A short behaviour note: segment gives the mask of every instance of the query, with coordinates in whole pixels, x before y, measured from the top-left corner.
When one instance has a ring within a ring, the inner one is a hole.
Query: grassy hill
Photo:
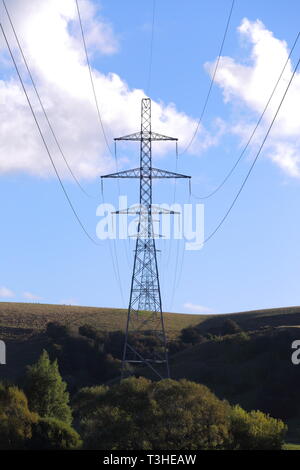
[[[0,302],[0,339],[23,337],[45,330],[47,323],[55,322],[74,327],[78,327],[84,324],[88,324],[104,331],[124,330],[126,322],[127,310],[123,309],[102,308],[77,306],[31,303]],[[231,314],[207,315],[164,313],[166,331],[169,339],[178,336],[182,329],[191,326],[196,326],[204,333],[218,328],[226,318],[230,318],[238,322],[243,330],[255,330],[267,326],[300,326],[300,307],[277,308],[240,312]]]
[[[82,345],[81,338],[68,339],[67,344],[58,344],[45,333],[48,323],[55,322],[67,326],[76,333],[79,327],[86,324],[103,332],[124,331],[126,323],[127,311],[123,309],[117,309],[30,303],[0,302],[0,339],[5,341],[7,346],[7,364],[0,366],[0,378],[18,380],[24,373],[26,366],[35,362],[44,348],[52,352],[52,357],[58,358],[65,379],[74,386],[75,382],[80,386],[101,382],[101,365],[94,365],[100,372],[90,376],[87,372],[91,365],[83,361],[92,361],[94,357],[90,358],[89,344]],[[165,325],[167,333],[169,339],[177,338],[183,328],[196,325],[206,320],[208,316],[165,313]],[[64,373],[64,361],[73,364],[73,371],[68,370]],[[106,372],[103,376],[103,380],[110,375]],[[94,356],[98,355],[94,351]]]
[[[109,331],[124,330],[126,324],[127,310],[123,309],[117,309],[75,306],[31,303],[0,302],[0,339],[10,339],[29,336],[38,332],[44,331],[48,322],[56,322],[76,328],[84,324],[88,324],[104,331]],[[209,315],[178,314],[174,313],[165,313],[165,326],[169,338],[176,337],[184,327],[196,325],[209,318]]]
[[[300,366],[293,365],[291,361],[291,342],[300,338],[300,307],[294,307],[259,310],[218,315],[193,315],[170,313],[165,313],[165,324],[169,340],[175,344],[184,328],[191,327],[200,334],[199,343],[185,345],[185,349],[175,352],[170,358],[172,377],[176,379],[185,378],[205,384],[220,397],[239,404],[247,409],[260,409],[276,417],[282,418],[290,423],[290,443],[300,443],[300,402],[298,405],[298,390],[300,386]],[[103,355],[88,338],[78,337],[78,327],[88,324],[100,332],[111,332],[124,331],[127,310],[117,309],[21,303],[9,303],[1,302],[0,307],[0,338],[7,342],[7,366],[0,366],[0,378],[18,380],[24,373],[26,365],[36,361],[43,348],[47,349],[53,357],[58,359],[64,379],[68,382],[70,390],[76,391],[80,387],[110,381],[119,376],[119,359],[115,356],[111,358]],[[47,335],[46,329],[49,322],[55,322],[70,327],[77,332],[63,340],[55,340]],[[227,318],[234,320],[243,332],[224,336],[222,326]],[[139,373],[147,376],[148,370]]]

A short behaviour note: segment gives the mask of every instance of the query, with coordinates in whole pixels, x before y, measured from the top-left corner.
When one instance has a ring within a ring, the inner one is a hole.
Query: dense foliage
[[[266,448],[281,449],[285,428],[284,424],[260,412],[248,413],[240,408],[233,408],[225,401],[221,401],[205,386],[184,380],[176,381],[168,379],[158,382],[152,382],[144,378],[130,378],[110,388],[103,386],[81,390],[74,399],[74,413],[80,421],[80,426],[85,448],[90,449],[144,449],[149,450],[170,449],[185,450],[208,449],[261,449]]]
[[[27,398],[21,390],[14,386],[5,385],[0,383],[0,450],[24,449],[28,440],[32,435],[32,425],[36,423],[38,419],[37,415],[29,410]]]
[[[32,429],[32,435],[27,447],[30,449],[41,450],[67,450],[78,449],[81,445],[80,436],[69,424],[54,418],[39,418],[38,421],[33,424]]]
[[[299,440],[298,424],[300,409],[297,392],[300,381],[297,367],[291,363],[291,344],[299,330],[285,327],[280,328],[266,325],[255,330],[242,330],[242,322],[218,316],[196,327],[184,328],[178,337],[169,343],[172,375],[176,380],[153,382],[145,378],[129,379],[118,384],[124,339],[124,333],[120,331],[101,331],[90,324],[72,328],[53,322],[32,341],[30,353],[24,356],[34,359],[45,349],[38,361],[29,367],[24,382],[17,382],[20,388],[10,385],[0,384],[0,449],[74,449],[79,447],[101,449],[280,449],[287,429],[280,419],[293,419],[295,423],[295,443]],[[130,337],[130,342],[146,353],[157,347],[156,337],[145,331]],[[218,397],[226,399],[235,406],[217,398],[210,390],[214,391]],[[74,430],[71,426],[72,413],[74,417]],[[181,377],[187,377],[193,381],[180,380]],[[69,392],[71,397],[72,411],[69,401]]]
[[[69,394],[66,390],[66,383],[63,381],[58,368],[58,364],[56,360],[52,362],[50,360],[47,352],[44,350],[37,363],[31,366],[28,366],[26,376],[24,389],[28,398],[30,408],[42,417],[48,417],[57,418],[68,423],[72,423],[72,413],[69,404]]]

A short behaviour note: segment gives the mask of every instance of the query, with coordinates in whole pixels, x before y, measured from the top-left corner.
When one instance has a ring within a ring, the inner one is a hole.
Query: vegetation
[[[60,419],[65,422],[70,424],[72,421],[72,416],[71,409],[69,406],[69,394],[66,390],[66,383],[63,381],[58,369],[58,364],[56,360],[51,363],[47,352],[44,350],[37,363],[28,367],[25,380],[25,391],[28,398],[30,409],[38,413],[41,417],[56,418]]]
[[[33,424],[32,429],[32,435],[30,440],[28,443],[27,448],[33,450],[73,450],[81,447],[81,440],[79,435],[68,423],[52,418],[39,418],[38,421]]]
[[[240,407],[231,408],[227,401],[221,401],[205,386],[184,380],[176,381],[168,379],[158,382],[152,382],[144,378],[130,378],[110,388],[104,386],[80,391],[74,401],[74,410],[81,423],[81,429],[85,449],[143,449],[147,450],[172,449],[180,450],[255,449],[281,449],[286,428],[282,421],[274,419],[260,412],[248,413]]]
[[[9,364],[1,366],[2,378],[19,386],[1,384],[0,392],[0,446],[22,448],[79,448],[81,438],[85,447],[92,447],[102,440],[102,447],[116,437],[125,424],[140,448],[158,448],[156,444],[140,433],[140,423],[147,423],[148,418],[155,425],[157,416],[175,423],[181,408],[175,407],[173,416],[168,393],[180,401],[183,376],[195,386],[207,387],[217,402],[231,410],[225,427],[229,441],[223,437],[211,438],[207,448],[259,448],[278,448],[285,431],[281,419],[289,424],[286,449],[294,448],[300,441],[300,405],[296,394],[300,383],[299,368],[291,363],[291,342],[299,338],[300,308],[276,309],[227,315],[188,316],[168,313],[169,352],[173,385],[151,382],[152,377],[149,369],[139,370],[138,374],[145,377],[139,384],[139,398],[148,412],[139,419],[137,410],[129,410],[115,398],[122,394],[117,386],[119,376],[124,338],[123,325],[127,312],[119,310],[25,304],[0,303],[0,337],[6,340],[10,353]],[[131,343],[147,352],[156,346],[156,339],[145,330],[130,338]],[[168,436],[159,433],[156,427],[154,431],[165,444],[171,436],[174,447],[184,441],[182,430],[173,426]],[[74,407],[76,431],[71,428],[72,416],[69,400],[69,393]],[[100,428],[99,422],[107,423],[105,434]],[[181,444],[185,446],[201,445],[197,442]],[[183,413],[179,420],[188,420],[188,415]],[[126,441],[129,449],[136,445]],[[164,397],[168,406],[162,406]]]
[[[5,450],[22,449],[26,448],[26,441],[32,437],[32,425],[37,422],[38,416],[29,410],[26,396],[20,389],[14,386],[5,385],[0,383],[0,450]]]
[[[29,338],[34,334],[44,331],[49,323],[56,322],[77,329],[81,326],[87,324],[92,326],[103,332],[108,331],[124,330],[126,320],[127,310],[123,309],[102,308],[62,305],[31,303],[0,302],[0,334],[2,340],[22,338]],[[169,337],[176,337],[182,329],[188,326],[197,324],[209,317],[204,315],[165,313],[165,325],[166,331]]]
[[[282,421],[270,417],[259,411],[252,411],[248,413],[239,406],[235,406],[232,410],[231,415],[231,428],[233,439],[233,445],[235,449],[242,450],[276,450],[282,447],[287,428]]]

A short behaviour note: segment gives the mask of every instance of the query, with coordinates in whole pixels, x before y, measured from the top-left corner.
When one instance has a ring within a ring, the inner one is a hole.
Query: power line
[[[282,70],[278,78],[271,94],[261,114],[258,121],[251,134],[247,142],[235,163],[229,172],[223,180],[217,187],[217,188],[207,195],[205,196],[198,196],[194,194],[193,195],[194,198],[203,200],[209,198],[217,193],[224,185],[230,177],[239,163],[250,144],[263,118],[270,103],[271,99],[272,99],[280,81],[297,43],[300,35],[300,31],[296,38],[292,48]]]
[[[235,2],[235,0],[232,0],[232,2],[224,33],[221,45],[216,63],[212,78],[211,79],[208,91],[200,117],[196,126],[196,128],[191,139],[187,145],[182,152],[178,154],[181,155],[185,153],[189,148],[194,140],[197,134],[204,115],[204,113],[205,113],[210,96],[215,79],[216,73],[218,68],[224,45],[227,35],[231,18]]]
[[[54,162],[47,144],[44,137],[40,126],[37,119],[36,115],[32,106],[21,75],[10,46],[6,35],[3,28],[2,23],[0,23],[0,27],[3,35],[10,54],[12,60],[23,90],[25,95],[33,117],[46,150],[47,153],[50,160],[59,182],[62,190],[76,219],[85,234],[89,239],[94,244],[99,246],[100,244],[92,238],[86,229],[76,211],[71,201],[60,176]]]
[[[175,270],[175,274],[172,293],[171,296],[170,307],[170,311],[172,310],[174,302],[175,294],[180,283],[182,275],[183,268],[185,257],[185,245],[183,244],[181,259],[180,261],[179,258],[179,243],[177,242],[176,264]],[[181,232],[183,236],[183,214],[181,214]],[[190,192],[189,194],[188,202],[190,205]],[[178,263],[179,265],[179,270],[178,267]]]
[[[47,122],[50,130],[58,148],[61,155],[71,175],[83,193],[89,197],[91,197],[85,190],[82,186],[77,178],[73,172],[66,158],[59,142],[50,121],[38,91],[33,77],[23,50],[14,26],[9,12],[5,1],[3,0],[2,1],[5,9],[12,29],[17,43],[20,51],[28,73],[37,97],[44,115]]]
[[[107,149],[110,151],[111,156],[115,158],[116,169],[118,172],[118,163],[116,149],[114,155],[109,144],[102,119],[99,105],[96,93],[92,71],[89,59],[85,37],[79,5],[78,0],[75,0],[78,16],[83,44],[87,63],[88,67],[90,80],[98,118],[102,133],[104,137]],[[114,249],[116,264],[115,264],[111,247],[109,248],[112,259],[113,267],[116,279],[119,286],[120,291],[123,304],[125,303],[122,288],[117,255],[116,252],[115,239],[114,242]],[[118,183],[118,192],[120,196],[120,192],[119,181]]]
[[[149,96],[150,87],[151,83],[152,70],[153,54],[154,33],[155,18],[156,6],[156,0],[153,0],[152,17],[152,25],[151,34],[150,49],[149,64],[148,77],[146,90],[146,94]]]
[[[116,171],[118,171],[118,161],[117,156],[116,145],[114,155],[109,144],[102,119],[99,105],[96,93],[92,71],[89,59],[83,26],[82,21],[78,0],[75,0],[78,16],[83,44],[87,63],[88,67],[90,80],[98,118],[102,133],[104,137],[107,148],[111,155],[115,159]],[[120,291],[123,304],[125,303],[122,289],[118,261],[116,252],[115,239],[114,242],[114,250],[116,261],[116,266],[115,264],[112,251],[110,246],[110,252],[112,259],[115,275]],[[120,197],[120,186],[118,180],[118,193]],[[128,256],[127,250],[129,249],[125,245],[126,256]]]
[[[105,141],[107,148],[113,157],[113,153],[109,144],[108,141],[104,127],[100,111],[100,107],[98,101],[96,93],[95,88],[92,71],[88,55],[87,47],[82,22],[80,11],[79,7],[78,0],[75,0],[77,9],[78,16],[80,27],[82,39],[88,67],[91,85],[92,89],[98,117],[99,122]]]
[[[283,96],[278,107],[269,127],[265,136],[247,174],[241,186],[229,208],[223,217],[220,222],[210,235],[204,240],[203,244],[209,241],[216,233],[223,224],[234,206],[244,187],[257,161],[267,139],[273,126],[279,112],[292,82],[299,66],[300,62],[300,57],[295,67],[292,75],[289,81]]]

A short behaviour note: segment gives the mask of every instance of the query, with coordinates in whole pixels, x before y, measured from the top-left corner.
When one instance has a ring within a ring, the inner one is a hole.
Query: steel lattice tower
[[[189,176],[158,169],[152,167],[152,141],[175,141],[177,146],[177,138],[169,137],[151,131],[151,102],[150,98],[143,98],[141,106],[141,131],[136,133],[117,138],[114,141],[140,141],[140,167],[103,176],[100,178],[140,178],[140,201],[136,208],[116,212],[120,214],[138,214],[139,217],[130,295],[127,320],[122,366],[122,377],[126,375],[127,369],[126,364],[141,365],[146,365],[157,375],[161,378],[170,377],[166,339],[163,316],[155,240],[157,236],[153,231],[153,214],[174,214],[174,212],[166,210],[152,204],[152,178],[190,178]],[[155,336],[156,340],[152,346],[148,344],[146,355],[142,342],[148,335]],[[136,336],[142,333],[141,341],[133,345],[131,339],[133,332]]]

